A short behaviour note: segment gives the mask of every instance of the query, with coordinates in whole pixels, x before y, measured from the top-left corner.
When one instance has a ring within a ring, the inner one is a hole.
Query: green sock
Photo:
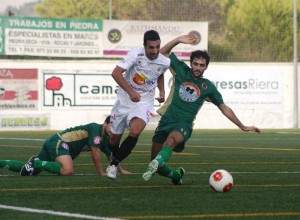
[[[21,168],[23,167],[25,163],[21,162],[22,161],[12,160],[0,160],[0,168],[5,169],[7,169],[14,172],[20,172]]]
[[[55,174],[60,174],[60,172],[62,165],[60,163],[56,162],[50,162],[46,161],[36,160],[34,163],[34,168],[37,169],[42,170]]]
[[[165,162],[166,162],[170,159],[172,152],[173,151],[171,147],[167,146],[163,146],[165,147],[162,147],[162,149],[158,154],[155,159],[159,162],[158,168],[159,167],[163,166]]]
[[[165,163],[162,167],[160,167],[159,171],[158,169],[158,174],[165,177],[172,178],[174,174],[174,172],[175,170]]]

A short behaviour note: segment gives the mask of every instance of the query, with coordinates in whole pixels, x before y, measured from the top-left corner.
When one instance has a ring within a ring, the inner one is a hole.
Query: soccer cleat
[[[115,180],[117,175],[117,167],[114,165],[109,165],[106,170],[107,176],[108,177],[111,179]]]
[[[172,179],[172,183],[175,185],[181,185],[183,184],[182,179],[183,175],[184,177],[185,172],[184,168],[180,167],[179,169],[174,171],[175,173],[174,172],[174,177]]]
[[[36,156],[32,156],[25,165],[21,168],[20,172],[20,176],[30,176],[37,175],[37,174],[34,169],[34,161],[38,159]]]
[[[146,171],[143,175],[143,179],[146,181],[148,181],[157,170],[158,168],[158,164],[159,164],[157,160],[155,159],[150,162]]]

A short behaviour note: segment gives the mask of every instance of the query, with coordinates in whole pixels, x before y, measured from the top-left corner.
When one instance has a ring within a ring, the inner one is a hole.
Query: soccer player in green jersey
[[[173,151],[180,152],[184,149],[185,142],[190,138],[193,128],[193,122],[198,112],[206,100],[215,104],[225,116],[243,131],[252,131],[260,133],[260,129],[254,126],[245,126],[237,117],[231,108],[223,102],[222,96],[212,82],[205,78],[203,78],[203,74],[209,65],[210,57],[206,51],[197,50],[192,52],[190,58],[190,66],[178,59],[174,53],[170,53],[173,47],[180,43],[188,44],[192,44],[196,41],[196,36],[192,34],[180,36],[171,41],[161,48],[160,52],[171,59],[171,64],[170,68],[174,78],[173,84],[169,96],[163,106],[157,112],[162,116],[156,129],[152,141],[151,160],[146,171],[143,175],[143,180],[148,181],[155,172],[161,175],[172,179],[173,184],[177,185],[182,183],[182,177],[185,172],[183,168],[175,170],[170,167],[167,163],[170,158]]]
[[[71,128],[65,130],[53,135],[46,140],[38,156],[32,156],[26,164],[20,161],[12,160],[0,160],[0,168],[7,169],[16,172],[20,172],[20,176],[29,176],[36,175],[43,170],[54,174],[58,174],[64,176],[68,176],[73,175],[73,161],[82,151],[87,149],[91,151],[91,154],[94,165],[99,175],[104,176],[106,175],[102,168],[100,153],[100,150],[105,153],[108,159],[111,160],[111,152],[108,147],[110,131],[110,116],[108,116],[103,124],[92,123]],[[128,174],[130,173],[119,166],[119,172],[123,174]]]

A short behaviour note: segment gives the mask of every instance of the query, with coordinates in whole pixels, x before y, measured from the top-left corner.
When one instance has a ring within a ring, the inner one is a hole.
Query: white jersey
[[[128,94],[121,88],[118,89],[118,98],[122,106],[132,107],[138,105],[153,105],[155,96],[155,88],[157,87],[157,83],[158,77],[165,73],[165,71],[169,68],[170,64],[170,59],[160,54],[157,59],[151,60],[146,57],[144,47],[134,48],[116,65],[126,70],[124,77],[127,83],[137,92],[141,95],[141,100],[138,102],[132,102]]]

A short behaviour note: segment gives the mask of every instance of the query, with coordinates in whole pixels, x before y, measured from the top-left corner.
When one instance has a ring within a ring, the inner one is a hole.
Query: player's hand
[[[154,98],[160,103],[162,103],[166,100],[165,99],[164,97],[156,97],[158,98]]]
[[[246,126],[241,129],[244,131],[252,131],[257,133],[261,133],[261,130],[258,128],[254,126]]]
[[[106,176],[106,173],[104,172],[102,172],[98,175],[102,176]]]
[[[195,34],[191,33],[189,34],[180,36],[179,39],[179,40],[181,43],[190,44],[194,44],[197,40],[197,36]]]
[[[118,167],[118,171],[120,174],[127,175],[132,174],[132,173],[124,169],[119,165]]]
[[[141,99],[141,95],[138,93],[134,91],[133,92],[129,94],[130,98],[133,102],[139,102]]]
[[[160,97],[155,98],[159,103],[163,103],[165,100],[165,94],[164,93],[160,93],[159,96]]]

